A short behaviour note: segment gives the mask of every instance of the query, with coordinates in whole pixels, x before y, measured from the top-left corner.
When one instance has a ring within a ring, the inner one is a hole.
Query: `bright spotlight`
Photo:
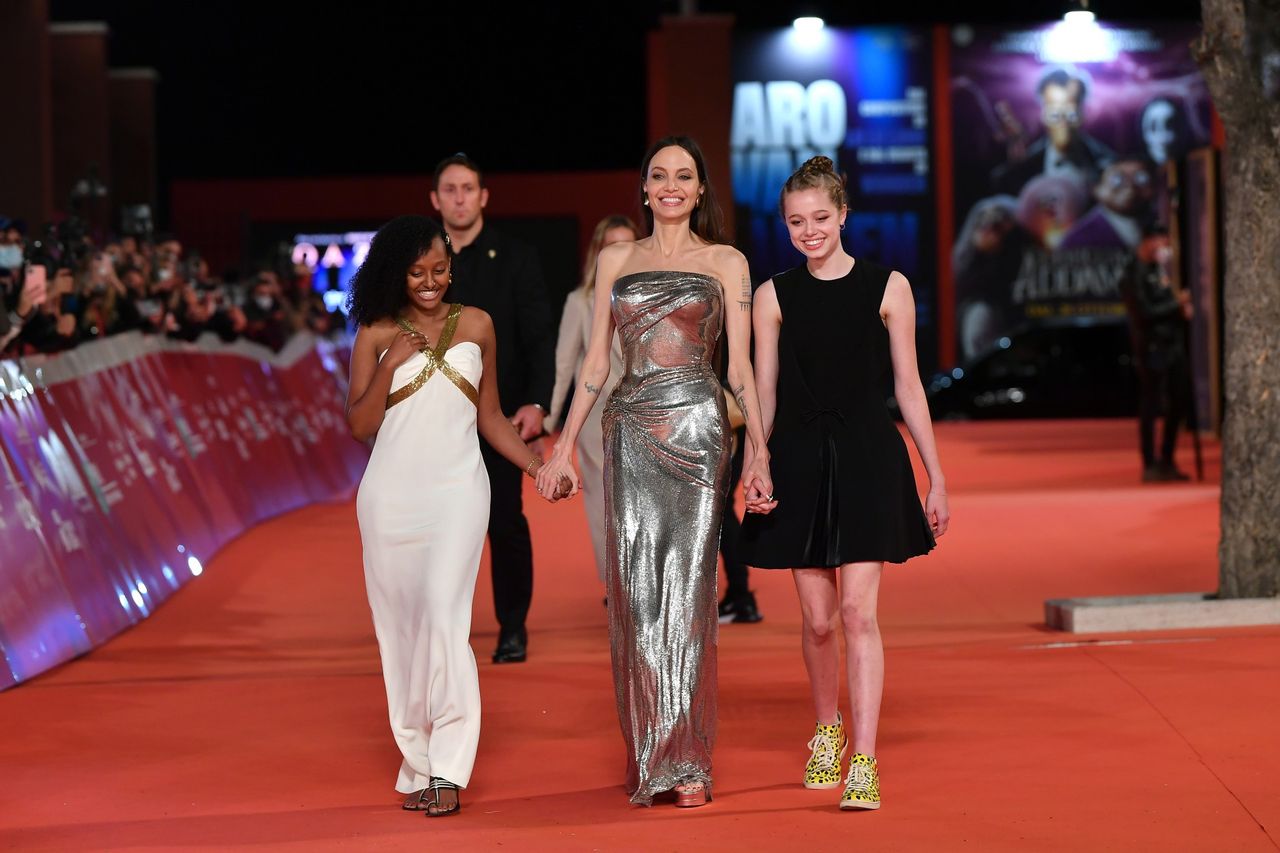
[[[1070,24],[1076,25],[1085,24],[1091,24],[1095,22],[1096,16],[1092,11],[1086,10],[1074,10],[1064,13],[1064,21]]]
[[[825,26],[825,22],[822,18],[814,16],[805,16],[794,19],[792,26],[797,31],[803,33],[815,33],[822,30]]]

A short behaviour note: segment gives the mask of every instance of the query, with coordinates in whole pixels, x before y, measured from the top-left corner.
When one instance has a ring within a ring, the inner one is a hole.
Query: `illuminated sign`
[[[366,259],[375,231],[354,231],[341,233],[321,234],[296,234],[293,239],[292,260],[295,265],[307,267],[313,274],[312,287],[322,295],[327,307],[331,310],[336,308],[346,313],[346,299],[351,277]]]

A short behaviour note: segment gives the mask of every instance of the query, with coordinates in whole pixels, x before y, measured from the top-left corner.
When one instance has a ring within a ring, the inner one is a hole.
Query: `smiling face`
[[[784,199],[784,215],[792,245],[810,260],[824,260],[840,247],[840,230],[847,214],[847,208],[836,208],[828,192],[818,186],[787,193]]]
[[[649,205],[656,219],[669,221],[690,217],[703,191],[703,187],[698,178],[696,162],[691,154],[680,146],[672,145],[660,149],[650,160],[643,185],[643,189]]]
[[[441,304],[450,283],[450,262],[443,239],[436,238],[432,243],[430,249],[411,263],[406,273],[406,288],[411,306],[425,312],[430,312]]]

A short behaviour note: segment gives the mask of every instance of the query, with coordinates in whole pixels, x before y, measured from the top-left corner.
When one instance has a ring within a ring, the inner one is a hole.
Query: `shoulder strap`
[[[463,307],[461,303],[454,303],[451,307],[442,330],[440,339],[434,349],[427,345],[420,350],[427,362],[423,369],[410,382],[388,395],[385,408],[389,409],[418,391],[437,370],[448,379],[478,408],[479,394],[472,384],[446,361],[445,357],[454,336]],[[397,319],[397,325],[406,331],[415,331],[414,327],[402,317]]]

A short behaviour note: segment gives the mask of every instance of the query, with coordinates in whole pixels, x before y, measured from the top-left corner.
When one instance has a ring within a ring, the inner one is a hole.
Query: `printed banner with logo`
[[[204,571],[203,564],[227,541],[262,520],[315,501],[342,498],[357,485],[367,459],[367,447],[351,440],[343,414],[346,353],[309,335],[299,336],[278,356],[250,344],[177,344],[131,334],[88,344],[62,356],[23,363],[0,362],[0,649],[6,665],[0,671],[1,690],[95,647],[148,615],[172,593]]]
[[[809,157],[820,154],[830,157],[847,177],[850,210],[844,234],[845,249],[900,271],[911,281],[917,302],[917,339],[922,369],[929,370],[936,361],[936,280],[933,186],[930,167],[929,87],[931,68],[929,31],[894,26],[856,29],[786,30],[735,37],[733,63],[735,85],[730,144],[738,247],[747,255],[756,284],[803,261],[801,254],[793,248],[779,209],[779,194],[786,179]]]
[[[1210,139],[1209,94],[1188,47],[1198,32],[1192,24],[1109,25],[1086,21],[1065,21],[1031,29],[953,27],[951,73],[957,235],[952,254],[956,296],[957,337],[961,360],[976,358],[1021,329],[1047,322],[1121,322],[1125,317],[1120,281],[1142,239],[1168,225],[1167,166]]]

